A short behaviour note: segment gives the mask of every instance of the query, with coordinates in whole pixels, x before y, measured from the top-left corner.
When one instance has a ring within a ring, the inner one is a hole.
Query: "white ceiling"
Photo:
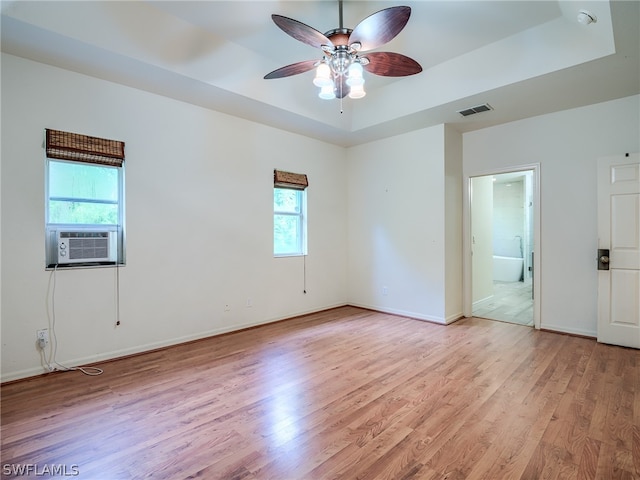
[[[140,1],[116,2],[2,1],[2,51],[185,101],[343,146],[353,145],[437,124],[449,123],[464,131],[640,93],[640,1],[453,1],[344,1],[344,26],[350,28],[372,13],[394,5],[409,5],[413,11],[407,26],[395,39],[375,51],[394,51],[409,56],[423,65],[422,74],[394,80],[365,73],[367,97],[357,100],[320,100],[312,83],[313,72],[275,80],[263,80],[264,75],[283,65],[320,58],[321,52],[288,36],[271,21],[271,13],[287,16],[325,32],[339,26],[337,0],[235,1]],[[488,102],[494,110],[464,118],[456,111]],[[585,8],[597,16],[598,22],[587,26],[577,23],[577,13]]]

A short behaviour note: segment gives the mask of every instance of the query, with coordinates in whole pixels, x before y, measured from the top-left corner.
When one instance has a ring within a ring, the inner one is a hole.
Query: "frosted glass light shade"
[[[364,90],[363,85],[354,85],[353,87],[352,85],[348,96],[353,99],[358,99],[363,97],[367,94]]]
[[[350,86],[360,86],[364,84],[363,71],[362,65],[357,62],[350,64],[348,71],[348,77],[345,83]]]
[[[321,99],[330,100],[336,98],[334,90],[333,82],[329,85],[321,87],[320,94],[319,92],[319,96]]]
[[[325,63],[321,63],[316,70],[316,75],[313,81],[314,85],[322,88],[328,86],[333,85],[333,81],[331,77],[331,70],[329,66]]]

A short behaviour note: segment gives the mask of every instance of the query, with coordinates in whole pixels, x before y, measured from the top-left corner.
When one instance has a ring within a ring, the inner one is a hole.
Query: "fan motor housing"
[[[349,37],[352,33],[352,29],[339,28],[337,29],[333,29],[329,31],[324,34],[335,46],[348,46]]]

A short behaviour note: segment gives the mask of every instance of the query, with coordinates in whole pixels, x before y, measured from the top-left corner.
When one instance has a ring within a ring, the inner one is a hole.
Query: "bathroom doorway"
[[[536,172],[533,168],[470,178],[471,252],[472,316],[531,326],[535,325],[535,281],[534,256],[536,240]]]

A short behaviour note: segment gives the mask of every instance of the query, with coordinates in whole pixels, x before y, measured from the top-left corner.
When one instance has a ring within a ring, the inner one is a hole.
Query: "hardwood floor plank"
[[[633,431],[633,436],[632,457],[634,470],[633,470],[637,477],[640,478],[640,424],[636,416],[636,420],[634,420]]]
[[[446,326],[350,307],[344,307],[101,364],[105,374],[91,378],[76,372],[57,373],[3,385],[0,399],[2,463],[11,467],[30,464],[77,466],[80,479],[292,479],[487,479],[587,479],[640,478],[640,351],[599,344],[592,340],[538,331],[522,326],[471,318]],[[3,478],[20,478],[3,470]]]
[[[602,479],[621,480],[632,480],[638,478],[634,471],[632,463],[631,452],[618,448],[614,445],[606,443],[601,444],[596,474],[596,478]]]
[[[600,449],[600,442],[590,438],[586,439],[581,458],[578,473],[578,479],[591,480],[596,478],[598,460]]]

